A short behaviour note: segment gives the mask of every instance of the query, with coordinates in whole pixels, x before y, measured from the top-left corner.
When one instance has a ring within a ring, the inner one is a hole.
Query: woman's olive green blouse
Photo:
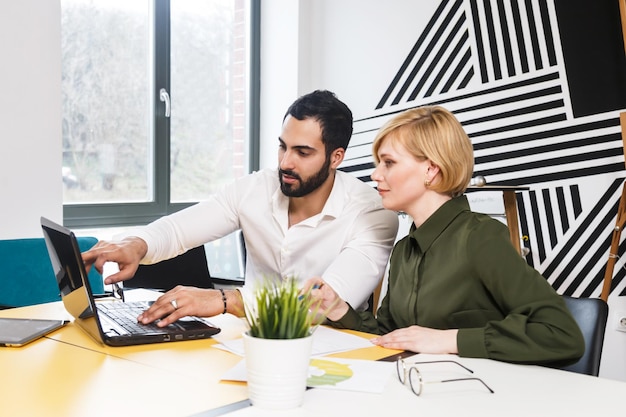
[[[375,318],[370,312],[357,312],[351,308],[343,318],[330,324],[340,327],[380,334],[417,324],[421,326],[438,329],[459,329],[457,343],[460,356],[486,358],[519,363],[550,363],[571,362],[581,357],[584,351],[584,340],[579,328],[561,298],[541,274],[527,264],[510,242],[507,226],[491,217],[471,211],[466,196],[461,196],[448,201],[417,229],[413,224],[408,235],[397,243],[393,250],[390,261],[388,291]]]

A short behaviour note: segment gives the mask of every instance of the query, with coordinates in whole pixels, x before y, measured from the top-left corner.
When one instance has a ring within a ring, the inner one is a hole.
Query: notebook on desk
[[[155,324],[145,325],[138,323],[136,319],[139,314],[149,307],[149,302],[135,302],[129,303],[114,301],[95,301],[74,232],[43,217],[41,223],[50,259],[59,288],[62,301],[66,309],[74,318],[76,323],[97,341],[112,346],[122,346],[209,338],[221,330],[198,317],[186,317],[168,326],[161,328]]]

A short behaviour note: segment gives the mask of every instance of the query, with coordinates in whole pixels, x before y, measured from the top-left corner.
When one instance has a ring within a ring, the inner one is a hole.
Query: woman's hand
[[[459,329],[440,330],[413,325],[409,327],[398,329],[384,335],[371,339],[372,343],[379,346],[392,349],[406,350],[418,353],[437,354],[457,354],[458,350],[456,338]]]
[[[303,294],[309,294],[314,300],[313,308],[317,310],[331,320],[336,321],[342,318],[347,312],[349,308],[347,303],[339,297],[332,287],[323,281],[321,277],[315,277],[305,281],[302,291]]]

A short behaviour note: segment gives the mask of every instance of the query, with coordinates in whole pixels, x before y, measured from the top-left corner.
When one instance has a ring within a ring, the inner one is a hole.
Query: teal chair
[[[49,257],[44,238],[0,240],[0,308],[11,308],[56,301],[60,300],[59,290]],[[89,281],[95,295],[104,293],[104,286],[101,274],[93,268],[89,274]],[[77,237],[78,242],[81,252],[90,249],[98,240],[93,237]]]

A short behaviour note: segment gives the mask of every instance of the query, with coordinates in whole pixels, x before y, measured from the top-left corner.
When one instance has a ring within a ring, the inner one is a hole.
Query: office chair
[[[168,291],[178,285],[191,286],[201,288],[214,288],[209,272],[205,248],[203,244],[173,258],[149,265],[140,265],[133,278],[124,282],[124,288],[145,288],[163,291]]]
[[[23,239],[14,239],[0,240],[0,308],[8,308],[25,306],[56,301],[60,301],[59,289],[49,256],[44,238],[25,238]],[[93,267],[88,274],[90,284],[95,294],[104,294],[104,286],[102,276]],[[78,244],[81,251],[86,251],[99,241],[94,237],[77,237]]]
[[[567,296],[563,296],[564,301],[578,324],[583,334],[585,342],[585,352],[578,362],[561,368],[561,369],[593,376],[598,376],[601,358],[606,325],[608,317],[608,305],[604,300],[597,298],[576,298]]]

